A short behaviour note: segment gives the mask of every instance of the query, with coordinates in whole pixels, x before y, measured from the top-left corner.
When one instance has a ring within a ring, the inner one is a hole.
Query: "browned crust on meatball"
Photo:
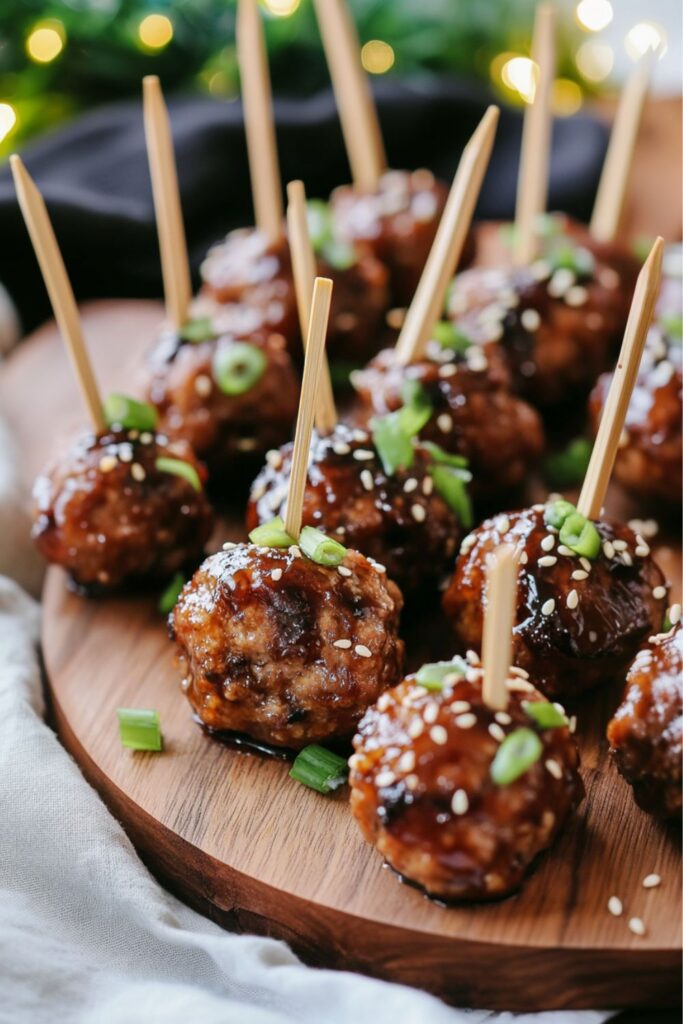
[[[608,726],[607,733],[611,753],[620,772],[633,788],[635,800],[643,810],[662,818],[680,818],[682,805],[683,695],[683,632],[679,624],[668,633],[653,637],[636,656],[627,674],[625,697]]]
[[[635,553],[649,550],[628,526],[605,518],[595,523],[603,544],[598,557],[590,561],[560,552],[559,538],[544,522],[544,505],[499,515],[486,521],[464,540],[451,583],[443,597],[443,608],[463,646],[480,651],[486,596],[485,580],[488,558],[501,543],[513,543],[526,561],[519,568],[516,622],[514,629],[514,664],[527,671],[534,684],[547,696],[572,698],[597,685],[604,685],[624,671],[643,639],[659,630],[666,608],[666,597],[654,598],[653,589],[666,586],[664,576],[651,556]],[[550,551],[543,550],[541,542],[553,535],[555,543]],[[539,558],[557,557],[553,565],[539,565]],[[568,607],[568,596],[575,591],[577,599],[576,607]],[[576,573],[588,572],[586,578],[575,578]]]
[[[63,566],[75,584],[89,590],[109,590],[139,581],[163,580],[186,566],[194,567],[202,556],[213,525],[213,514],[203,491],[197,492],[185,478],[155,468],[158,457],[170,457],[190,464],[204,480],[206,473],[185,441],[168,442],[165,436],[110,429],[99,436],[84,435],[64,456],[54,460],[37,480],[34,489],[34,524],[32,534],[39,551],[51,563]]]
[[[211,730],[239,732],[271,745],[298,748],[312,742],[350,736],[368,705],[400,678],[405,648],[397,633],[402,600],[398,588],[359,553],[349,550],[341,567],[346,574],[316,564],[293,549],[273,549],[241,544],[213,555],[205,561],[182,592],[172,616],[172,627],[185,677],[183,687],[200,722]]]
[[[542,699],[524,680],[511,680],[512,685],[524,686],[524,692],[511,691],[507,712],[497,714],[482,703],[480,672],[473,672],[442,693],[430,693],[411,676],[381,697],[363,718],[354,741],[355,753],[350,762],[351,807],[366,840],[374,845],[394,869],[432,894],[452,900],[480,900],[504,896],[517,888],[534,857],[551,844],[566,818],[582,799],[585,790],[578,772],[579,752],[566,726],[538,732],[544,748],[540,759],[510,785],[496,786],[490,775],[491,764],[503,738],[518,727],[533,727],[521,701]],[[457,790],[466,795],[466,806],[452,803]]]

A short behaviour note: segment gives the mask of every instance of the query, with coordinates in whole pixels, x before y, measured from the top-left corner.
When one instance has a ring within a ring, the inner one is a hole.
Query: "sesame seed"
[[[510,724],[512,720],[510,715],[504,711],[499,711],[494,714],[495,719],[498,723],[502,725],[506,725]]]
[[[472,649],[468,649],[466,653],[466,660],[472,665],[480,665],[480,658],[478,653]]]
[[[106,455],[101,458],[99,462],[99,468],[102,473],[109,473],[114,469],[118,463],[117,457],[113,455]]]
[[[525,565],[528,563],[528,553],[525,551],[523,551],[520,556],[520,564]]]
[[[582,581],[588,578],[588,573],[584,570],[576,570],[571,573],[571,578],[576,581]]]
[[[541,609],[542,614],[547,616],[553,613],[555,609],[555,599],[551,598],[546,600],[542,606]]]
[[[423,481],[422,488],[423,493],[426,497],[432,494],[434,485],[431,477],[427,476]]]
[[[368,658],[372,657],[372,653],[368,647],[362,644],[357,644],[354,649],[355,653],[359,656],[364,658]]]
[[[644,558],[650,554],[650,548],[645,544],[638,544],[635,549],[636,556]]]
[[[395,773],[389,770],[385,770],[378,774],[375,779],[375,784],[380,788],[392,785],[396,780]]]
[[[426,515],[426,511],[423,506],[418,504],[414,504],[411,508],[411,513],[414,519],[418,522],[424,522]]]
[[[352,575],[352,571],[347,567],[343,565],[337,566],[337,569],[339,574],[344,577],[349,577]]]
[[[609,913],[616,917],[622,916],[623,911],[623,905],[621,900],[616,896],[611,896],[608,901],[607,906]]]
[[[131,474],[136,481],[140,482],[144,481],[146,477],[146,473],[144,468],[138,463],[133,463],[131,467]]]
[[[474,726],[477,720],[475,713],[466,713],[458,716],[454,719],[455,725],[462,729],[468,729]]]
[[[445,728],[441,725],[434,725],[430,730],[430,737],[434,743],[441,746],[446,744],[448,739],[448,734]]]
[[[634,917],[629,920],[628,925],[629,928],[632,933],[639,936],[644,936],[646,932],[646,928],[644,922],[639,917]]]
[[[438,428],[442,433],[446,433],[450,432],[453,426],[452,418],[447,412],[439,415],[436,422]]]
[[[470,702],[463,700],[456,700],[451,704],[450,709],[454,714],[461,714],[470,711],[471,707]]]
[[[508,690],[512,691],[529,692],[533,692],[534,688],[532,684],[523,679],[508,679],[506,684]]]
[[[575,285],[567,290],[564,296],[564,300],[567,305],[574,307],[578,307],[585,304],[588,298],[588,294],[587,289],[579,285]]]
[[[558,554],[568,557],[573,557],[574,552],[565,545],[560,544],[558,547]]]
[[[557,562],[557,556],[547,555],[538,559],[538,565],[542,567],[549,567],[554,566]]]
[[[282,568],[276,568],[271,572],[271,577],[274,581],[278,581],[282,578],[283,572]]]
[[[579,602],[579,597],[578,593],[576,589],[572,589],[567,596],[566,604],[568,609],[573,610],[578,606]]]
[[[414,719],[410,724],[407,731],[410,738],[415,739],[419,737],[424,732],[424,722],[420,717]]]
[[[579,560],[581,565],[586,572],[586,573],[590,573],[592,567],[590,562],[585,556],[581,556]]]
[[[133,452],[132,447],[128,444],[124,444],[119,447],[119,451],[118,456],[120,461],[124,463],[131,463],[133,459]]]
[[[523,328],[529,332],[535,332],[539,327],[541,323],[541,318],[537,310],[529,308],[524,310],[521,314],[520,321]]]
[[[418,481],[414,478],[409,478],[405,483],[403,489],[405,493],[410,493],[416,490],[418,486]]]
[[[648,889],[658,887],[661,883],[661,878],[657,873],[652,873],[647,875],[643,880],[642,884],[644,888]]]
[[[628,551],[621,552],[622,561],[624,565],[631,566],[633,565],[633,561],[632,557]]]
[[[569,730],[570,734],[574,734],[576,730],[577,724],[577,715],[572,715],[569,719],[569,724],[568,722]]]
[[[510,673],[511,675],[525,679],[529,679],[529,675],[528,671],[520,667],[516,666],[510,666]]]
[[[355,441],[362,443],[368,440],[368,433],[361,429],[356,429],[352,431],[352,436]]]
[[[451,802],[451,808],[454,814],[459,815],[465,814],[469,808],[469,802],[467,794],[464,789],[457,789],[454,793]]]
[[[369,469],[363,469],[360,475],[361,484],[366,491],[372,491],[374,487],[374,480],[372,474]]]
[[[605,541],[603,544],[603,552],[606,558],[610,559],[614,558],[615,550],[613,544],[609,541]]]
[[[441,378],[448,378],[455,375],[457,372],[457,367],[452,363],[448,363],[439,367],[438,372],[438,376]]]
[[[429,701],[424,707],[423,716],[425,723],[431,724],[435,722],[439,712],[439,707],[437,703],[433,701]]]
[[[342,638],[334,641],[333,646],[342,650],[346,650],[351,648],[352,644],[351,640],[347,638]]]
[[[301,550],[298,545],[291,545],[288,550],[290,555],[293,557],[301,557]],[[350,576],[350,571],[346,570],[342,575],[349,574]],[[339,567],[340,570],[346,567],[342,566]]]
[[[153,435],[149,432],[142,432],[139,439],[142,444],[150,444],[153,440]]]
[[[560,297],[574,285],[576,280],[575,274],[570,270],[565,268],[561,268],[554,272],[547,286],[548,293],[553,297]]]
[[[282,455],[278,450],[272,449],[266,452],[266,463],[274,469],[279,469],[282,464]]]
[[[596,642],[598,637],[596,632],[591,630],[588,635],[589,637],[589,641],[592,643]]]
[[[351,450],[349,445],[345,442],[335,442],[332,447],[333,452],[338,455],[341,456],[348,454]]]
[[[377,707],[380,712],[386,711],[389,706],[391,702],[391,698],[387,692],[382,693],[377,701]]]
[[[559,780],[562,779],[563,775],[562,767],[560,765],[555,759],[546,759],[545,764],[546,769],[555,779]]]
[[[406,776],[405,781],[406,788],[413,792],[417,788],[419,784],[419,780],[417,776],[413,774]]]
[[[502,743],[505,738],[505,733],[499,724],[494,722],[488,726],[488,731],[492,738]]]
[[[465,677],[468,682],[474,683],[478,682],[482,674],[481,668],[469,667],[465,673]]]
[[[235,542],[227,541],[222,545],[222,549],[226,551],[229,550],[233,549],[237,547],[237,545]]]
[[[497,530],[501,533],[507,533],[510,528],[510,522],[508,516],[501,516],[496,521],[496,526]]]
[[[652,595],[656,600],[662,599],[666,597],[666,589],[663,585],[659,585],[652,589]]]
[[[404,753],[397,762],[397,768],[402,772],[412,772],[415,767],[416,759],[415,751],[409,750]]]
[[[369,560],[374,570],[379,574],[386,574],[386,568],[384,565],[373,560]]]
[[[627,543],[622,539],[615,539],[613,542],[613,546],[615,550],[621,552],[627,550]]]
[[[373,452],[369,450],[358,448],[353,453],[353,459],[360,461],[366,461],[371,460],[375,457]]]
[[[551,534],[549,534],[541,540],[541,547],[544,551],[548,552],[552,550],[555,544],[555,537]]]
[[[670,607],[669,612],[669,620],[672,625],[676,625],[680,621],[682,609],[680,603],[676,603]]]
[[[213,386],[211,378],[205,374],[200,374],[195,378],[194,385],[194,391],[201,397],[206,397],[211,393]]]

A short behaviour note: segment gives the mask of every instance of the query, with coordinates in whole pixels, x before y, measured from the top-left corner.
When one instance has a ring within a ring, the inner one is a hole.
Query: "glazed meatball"
[[[385,566],[388,574],[406,595],[434,587],[451,566],[462,535],[462,524],[459,517],[435,488],[433,473],[436,467],[426,449],[415,450],[412,467],[387,474],[368,432],[339,424],[328,437],[314,436],[303,503],[303,523],[317,527]],[[288,444],[281,451],[269,453],[267,464],[254,482],[247,512],[247,525],[250,530],[278,515],[284,516],[291,465],[292,445]],[[462,483],[464,506],[468,509],[464,482]]]
[[[420,433],[420,439],[436,443],[449,452],[466,457],[473,477],[471,491],[476,500],[491,500],[519,486],[540,458],[544,447],[543,429],[537,412],[508,390],[509,375],[500,357],[492,350],[483,351],[479,346],[469,346],[463,354],[443,347],[434,341],[429,343],[423,358],[407,366],[398,363],[394,349],[384,349],[364,370],[353,373],[352,382],[360,400],[359,423],[402,407],[406,384],[420,384],[433,408],[433,416]]]
[[[290,436],[298,406],[299,380],[281,335],[252,336],[250,342],[229,334],[199,342],[184,341],[173,332],[161,337],[148,360],[149,378],[147,388],[148,398],[158,409],[161,427],[171,438],[186,438],[209,467],[217,483],[236,470],[253,470],[268,449],[278,445]],[[254,372],[239,375],[238,383],[225,389],[221,382],[220,366],[234,359],[236,369],[240,369],[240,359],[248,356]]]
[[[186,441],[169,442],[163,434],[112,429],[98,435],[83,435],[65,456],[54,461],[37,480],[34,489],[34,524],[32,534],[40,553],[51,563],[63,566],[75,586],[91,592],[109,590],[141,581],[162,581],[184,567],[194,567],[204,554],[204,547],[212,531],[213,517],[202,486],[205,473]]]
[[[376,190],[368,193],[360,193],[352,186],[341,186],[332,193],[330,200],[336,231],[341,238],[369,252],[388,268],[392,301],[395,306],[407,306],[412,299],[434,239],[448,193],[447,187],[426,170],[412,171],[388,171],[381,177]],[[460,265],[466,265],[473,253],[473,244],[469,238]]]
[[[552,843],[565,820],[583,797],[584,789],[578,771],[579,755],[563,715],[553,707],[555,726],[541,729],[525,709],[545,700],[523,679],[511,676],[507,711],[494,712],[482,700],[480,666],[464,666],[457,658],[442,690],[435,692],[419,684],[420,673],[410,676],[380,698],[361,721],[350,761],[351,808],[364,836],[399,874],[423,887],[429,894],[450,900],[480,900],[504,896],[517,889],[533,859]],[[527,747],[527,759],[505,774],[505,762],[518,742]]]
[[[463,541],[451,584],[444,594],[443,607],[461,643],[480,651],[486,598],[485,583],[488,556],[502,543],[511,543],[521,551],[518,587],[513,663],[527,672],[535,686],[549,698],[574,697],[593,686],[604,684],[623,672],[644,638],[659,630],[665,612],[667,591],[663,575],[651,556],[647,544],[627,526],[604,518],[586,528],[597,530],[599,550],[591,559],[564,545],[550,519],[554,502],[488,519]]]
[[[239,544],[208,557],[182,592],[172,615],[172,628],[184,673],[183,687],[200,723],[212,730],[238,732],[270,745],[299,748],[309,743],[350,736],[367,706],[401,677],[404,645],[397,635],[402,600],[399,589],[358,552],[348,550],[342,564],[335,568],[320,565],[303,556],[297,546],[281,549]]]
[[[627,675],[625,698],[608,727],[607,734],[611,751],[620,772],[632,786],[636,802],[644,810],[662,818],[680,818],[682,805],[681,764],[683,741],[683,632],[679,623],[668,632],[651,637],[648,643],[636,656]]]

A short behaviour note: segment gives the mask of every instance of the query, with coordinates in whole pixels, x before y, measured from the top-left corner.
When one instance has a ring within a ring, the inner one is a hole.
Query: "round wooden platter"
[[[398,880],[362,838],[348,810],[346,791],[324,798],[289,779],[287,763],[237,751],[208,738],[192,721],[154,595],[86,601],[68,592],[62,572],[50,570],[44,591],[44,656],[56,723],[62,740],[122,823],[153,872],[179,896],[227,927],[284,938],[309,962],[357,970],[422,987],[458,1004],[509,1010],[674,1005],[679,997],[680,931],[680,873],[678,836],[641,813],[610,762],[603,736],[614,693],[586,700],[580,707],[578,732],[587,797],[551,852],[541,857],[520,893],[496,904],[444,908]],[[83,422],[77,394],[55,327],[47,325],[22,346],[0,371],[0,401],[21,442],[26,473],[33,474],[59,436]],[[85,328],[99,378],[108,389],[130,387],[161,316],[155,303],[94,303],[84,311]],[[136,753],[120,748],[115,713],[120,706],[155,708],[160,714],[165,744],[163,754]],[[449,633],[432,614],[428,650],[412,643],[413,659],[450,653]],[[659,552],[669,571],[676,567],[681,549],[672,546]],[[611,895],[622,898],[625,914],[617,919],[606,910]],[[632,915],[643,919],[648,931],[640,938],[626,926]],[[641,880],[652,871],[662,875],[661,887],[645,891]],[[224,521],[220,538],[239,535],[239,520]],[[424,622],[407,623],[409,637],[424,633]]]

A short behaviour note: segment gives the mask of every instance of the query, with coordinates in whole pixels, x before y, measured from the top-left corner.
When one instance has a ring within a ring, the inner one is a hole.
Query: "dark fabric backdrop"
[[[126,101],[95,110],[24,150],[24,160],[45,197],[78,299],[161,295],[161,278],[140,103]],[[195,273],[208,245],[233,227],[253,222],[241,104],[200,97],[172,98],[170,107],[188,240]],[[449,79],[376,82],[376,94],[390,165],[397,168],[425,167],[450,180],[461,152],[490,99],[482,88]],[[349,174],[332,94],[325,91],[306,100],[276,100],[276,119],[283,181],[302,177],[309,196],[326,197],[334,186],[348,180]],[[605,150],[607,133],[601,124],[583,115],[555,122],[549,205],[585,218],[589,212]],[[27,330],[46,318],[50,309],[17,204],[8,167],[0,168],[0,280],[12,294]],[[492,160],[478,208],[479,218],[509,217],[513,212],[522,118],[517,111],[503,110]]]

